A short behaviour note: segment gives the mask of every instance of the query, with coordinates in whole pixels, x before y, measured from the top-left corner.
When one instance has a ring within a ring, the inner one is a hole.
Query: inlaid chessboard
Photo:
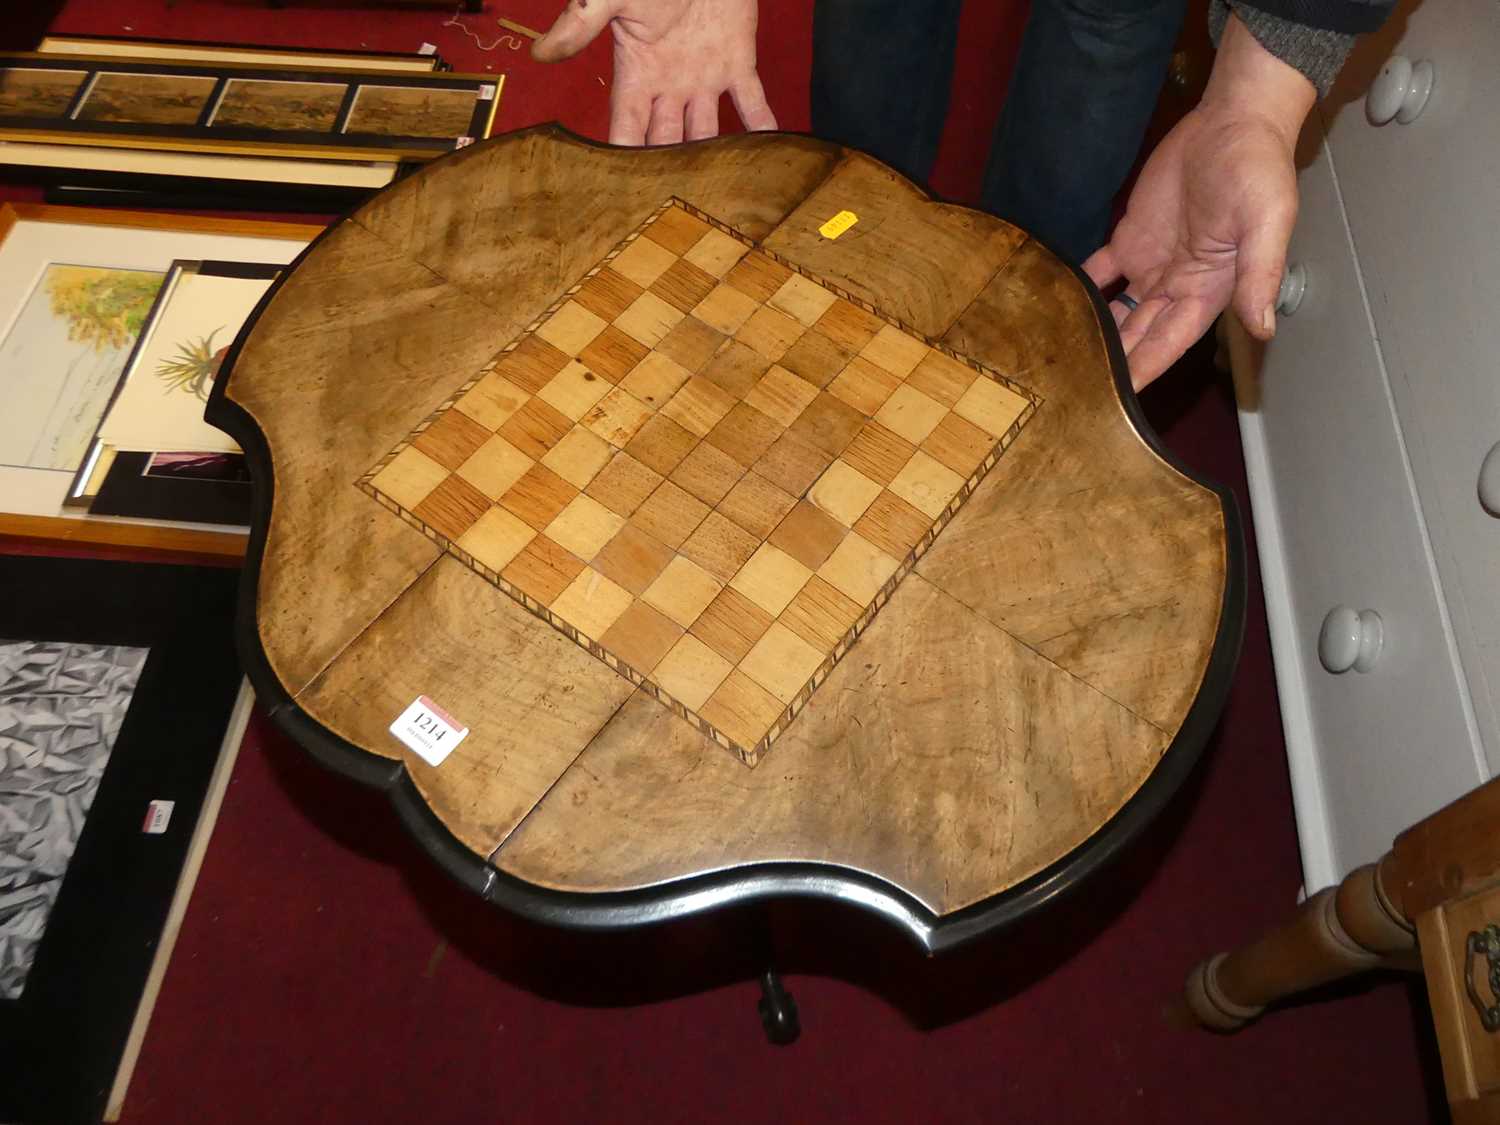
[[[852,296],[807,274],[675,198],[656,212],[358,483],[508,595],[753,766],[814,693],[1035,411],[1036,397],[1014,383],[890,320]]]

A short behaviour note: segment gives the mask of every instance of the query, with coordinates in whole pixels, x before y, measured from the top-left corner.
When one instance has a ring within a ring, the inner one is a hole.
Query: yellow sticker
[[[822,236],[831,240],[839,237],[858,222],[858,216],[850,210],[842,210],[820,226],[819,232]]]

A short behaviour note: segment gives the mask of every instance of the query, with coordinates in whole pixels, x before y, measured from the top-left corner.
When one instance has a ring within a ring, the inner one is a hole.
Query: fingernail
[[[1264,308],[1261,320],[1261,327],[1266,336],[1270,336],[1274,334],[1275,330],[1275,315],[1273,306],[1268,305]]]

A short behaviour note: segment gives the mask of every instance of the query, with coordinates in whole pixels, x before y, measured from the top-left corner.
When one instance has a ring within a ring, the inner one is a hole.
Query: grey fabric
[[[1295,68],[1309,79],[1316,88],[1319,98],[1327,94],[1355,41],[1355,35],[1295,22],[1236,0],[1210,0],[1209,23],[1212,42],[1218,45],[1231,10],[1237,15],[1262,46],[1279,59]],[[1372,8],[1385,6],[1368,5]]]
[[[0,643],[0,999],[19,998],[147,655],[148,649],[22,641]]]

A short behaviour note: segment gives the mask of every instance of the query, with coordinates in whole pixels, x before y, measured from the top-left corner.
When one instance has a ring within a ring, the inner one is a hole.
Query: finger
[[[1151,329],[1158,317],[1163,314],[1173,302],[1167,295],[1159,293],[1148,293],[1146,297],[1140,301],[1136,309],[1130,312],[1120,325],[1122,347],[1128,356]]]
[[[616,83],[611,92],[611,110],[609,142],[616,145],[639,146],[645,143],[652,105],[652,99],[648,93],[633,87]]]
[[[1106,244],[1087,258],[1081,267],[1099,289],[1103,289],[1114,283],[1124,275],[1112,244]]]
[[[683,139],[685,103],[682,98],[669,95],[660,95],[652,103],[646,137],[646,143],[651,145],[680,143]]]
[[[761,82],[757,74],[752,72],[749,76],[731,86],[729,93],[737,113],[747,131],[773,130],[778,127],[776,118],[769,105]]]
[[[617,5],[609,0],[571,0],[546,33],[532,43],[531,54],[534,60],[541,62],[554,62],[573,57],[597,37],[614,15]]]
[[[1252,335],[1266,341],[1275,333],[1275,305],[1286,261],[1287,247],[1295,221],[1296,209],[1281,207],[1240,240],[1236,255],[1236,281],[1232,304],[1241,321]]]
[[[1200,298],[1191,298],[1172,303],[1155,317],[1150,330],[1128,354],[1133,388],[1139,391],[1157,378],[1182,356],[1206,331],[1216,314],[1212,304]]]
[[[1139,307],[1141,296],[1140,292],[1132,293],[1128,288],[1110,299],[1108,306],[1117,327],[1121,326],[1133,311]]]
[[[686,112],[686,139],[690,141],[715,137],[719,131],[719,111],[718,98],[703,94],[696,95],[689,101]]]

